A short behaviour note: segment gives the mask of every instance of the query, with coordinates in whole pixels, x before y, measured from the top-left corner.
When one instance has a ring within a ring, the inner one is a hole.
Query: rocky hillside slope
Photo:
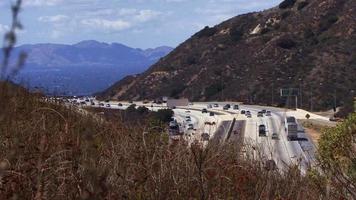
[[[280,88],[292,87],[302,90],[298,102],[306,108],[321,109],[333,107],[335,99],[339,106],[350,100],[356,87],[356,0],[285,0],[279,5],[266,11],[245,14],[230,19],[214,27],[206,27],[176,48],[176,49],[145,72],[135,77],[128,77],[113,86],[102,94],[103,96],[118,99],[150,99],[162,96],[181,97],[188,97],[194,100],[237,100],[252,103],[283,105],[287,100],[279,96]]]

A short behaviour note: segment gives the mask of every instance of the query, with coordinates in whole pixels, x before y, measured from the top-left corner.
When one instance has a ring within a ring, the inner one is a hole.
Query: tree
[[[333,185],[336,189],[335,191],[337,196],[348,196],[352,199],[356,199],[356,113],[353,113],[349,118],[342,123],[336,127],[328,129],[324,131],[319,142],[319,160],[322,168],[324,172],[328,177],[332,181]]]

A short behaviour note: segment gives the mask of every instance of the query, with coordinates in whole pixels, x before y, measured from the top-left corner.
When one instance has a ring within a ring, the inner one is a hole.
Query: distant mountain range
[[[292,100],[280,96],[280,88],[295,88],[300,90],[298,101],[300,107],[314,109],[328,109],[351,102],[356,90],[356,0],[284,0],[278,6],[264,11],[245,14],[232,18],[213,27],[206,27],[181,44],[167,56],[151,67],[145,72],[137,76],[126,77],[102,94],[102,98],[109,98],[127,100],[152,99],[163,96],[180,97],[186,97],[198,101],[233,100],[256,104],[295,105]]]
[[[39,88],[48,94],[82,95],[86,95],[101,91],[109,87],[114,83],[127,75],[131,75],[143,72],[150,66],[155,63],[162,57],[168,54],[173,48],[165,46],[143,50],[126,46],[118,43],[107,44],[92,40],[88,40],[73,45],[53,44],[45,44],[23,45],[15,48],[12,63],[15,63],[17,55],[21,52],[26,52],[28,56],[23,70],[12,79],[16,82],[19,82],[32,89]]]

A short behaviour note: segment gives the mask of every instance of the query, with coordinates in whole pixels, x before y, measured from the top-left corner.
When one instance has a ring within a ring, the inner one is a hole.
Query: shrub
[[[217,31],[217,28],[213,27],[209,28],[211,27],[207,26],[206,27],[197,33],[196,35],[198,38],[207,37],[213,36]]]
[[[170,97],[177,98],[178,98],[181,93],[186,89],[186,86],[180,83],[176,83],[176,84],[171,86],[171,90]]]
[[[224,89],[224,86],[223,85],[219,83],[214,83],[216,84],[211,85],[205,89],[205,96],[208,98],[218,93]]]
[[[299,10],[301,10],[309,4],[309,2],[305,1],[301,1],[303,2],[299,2],[297,8]]]
[[[284,9],[293,7],[296,2],[296,0],[285,0],[279,4],[279,8],[281,9]]]
[[[243,34],[243,32],[242,28],[234,28],[229,32],[231,33],[229,33],[232,40],[236,42],[240,40],[242,38]]]
[[[319,31],[322,32],[327,31],[332,25],[338,21],[338,16],[337,16],[334,14],[333,14],[330,13],[325,16],[321,18],[321,20],[319,24]]]
[[[174,114],[173,110],[169,109],[160,109],[162,110],[158,110],[158,112],[154,113],[155,118],[162,122],[166,123],[171,121],[172,118]]]
[[[319,158],[322,168],[326,173],[331,180],[334,181],[333,187],[335,187],[336,196],[348,196],[352,199],[356,198],[356,140],[356,113],[350,115],[346,121],[334,128],[331,128],[324,131],[319,142]],[[345,190],[346,187],[349,190]]]
[[[292,39],[288,38],[284,38],[277,41],[277,46],[278,46],[284,49],[290,49],[296,46],[296,44]]]
[[[304,30],[303,35],[304,38],[307,39],[311,38],[315,36],[314,32],[309,28],[308,28]]]
[[[290,17],[291,11],[285,11],[281,14],[281,18],[282,20],[287,18],[289,15]]]

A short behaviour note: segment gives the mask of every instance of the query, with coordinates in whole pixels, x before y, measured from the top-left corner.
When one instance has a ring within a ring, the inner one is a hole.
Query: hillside
[[[126,99],[149,99],[162,96],[181,97],[188,97],[193,100],[235,100],[253,103],[283,105],[287,100],[279,97],[279,89],[287,87],[300,88],[302,92],[298,102],[306,108],[319,109],[331,108],[334,104],[335,97],[338,105],[342,105],[351,100],[352,90],[356,89],[355,75],[356,71],[356,0],[285,0],[279,5],[266,11],[245,14],[230,19],[214,27],[207,27],[202,30],[180,45],[172,52],[139,76],[127,78],[103,93],[105,98]]]
[[[172,50],[170,47],[161,47],[145,50],[132,48],[118,43],[107,44],[94,41],[83,41],[73,45],[51,44],[46,44],[24,45],[20,46],[15,49],[14,54],[21,52],[26,52],[28,56],[24,68],[16,78],[16,82],[22,82],[31,88],[38,87],[42,88],[48,93],[56,93],[74,95],[78,95],[89,94],[103,90],[107,88],[118,80],[128,75],[142,72]]]

